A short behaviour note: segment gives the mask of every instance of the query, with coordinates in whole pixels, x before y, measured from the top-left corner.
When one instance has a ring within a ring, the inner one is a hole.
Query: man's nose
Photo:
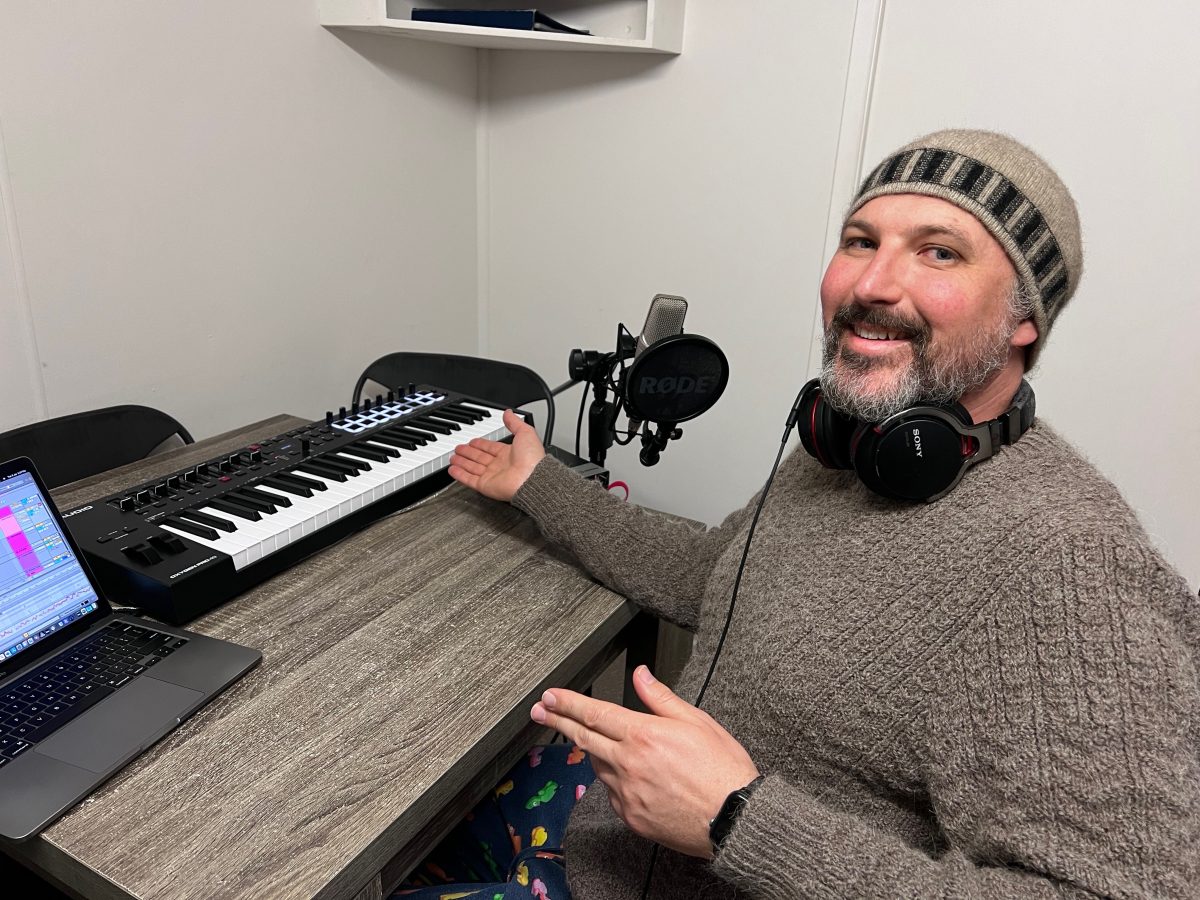
[[[898,304],[903,298],[903,262],[900,254],[880,247],[872,254],[868,263],[861,271],[853,286],[854,298],[863,305],[880,304]]]

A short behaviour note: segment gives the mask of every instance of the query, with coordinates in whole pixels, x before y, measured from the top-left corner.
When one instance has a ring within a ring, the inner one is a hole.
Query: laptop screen
[[[50,500],[44,497],[29,470],[19,470],[0,480],[0,664],[97,609],[99,599],[87,575],[62,532]]]

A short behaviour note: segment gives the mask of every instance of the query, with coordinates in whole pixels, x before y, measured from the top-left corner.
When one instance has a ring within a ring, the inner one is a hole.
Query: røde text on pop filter
[[[655,466],[668,442],[681,436],[682,432],[676,425],[696,417],[712,407],[725,389],[728,379],[728,363],[724,354],[715,343],[698,335],[679,334],[666,337],[654,342],[635,358],[622,384],[622,398],[632,420],[641,420],[658,426],[653,432],[648,426],[642,429],[639,459],[644,466]]]
[[[729,368],[726,356],[713,341],[698,335],[674,334],[655,341],[635,358],[625,378],[624,399],[631,419],[673,425],[688,421],[704,413],[716,403],[728,384]]]

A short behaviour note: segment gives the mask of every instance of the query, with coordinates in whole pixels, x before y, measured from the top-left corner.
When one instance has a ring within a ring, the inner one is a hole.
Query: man
[[[696,632],[695,650],[675,695],[641,668],[634,683],[651,713],[641,714],[564,690],[550,689],[530,713],[589,753],[599,780],[577,806],[566,834],[567,872],[575,900],[641,897],[654,843],[661,844],[648,896],[660,898],[1116,897],[1200,897],[1200,614],[1188,588],[1154,551],[1119,493],[1044,423],[972,469],[948,495],[931,504],[881,498],[850,472],[826,469],[802,451],[788,457],[768,495],[751,546],[728,636],[701,711],[692,706],[724,620],[754,504],[702,534],[618,501],[544,456],[535,432],[510,414],[511,446],[478,441],[458,449],[451,473],[460,482],[530,513],[547,537],[570,548],[594,576],[652,611]],[[821,384],[825,400],[843,413],[874,422],[914,403],[960,403],[976,423],[1004,415],[1082,273],[1079,225],[1070,193],[1042,159],[1006,136],[976,130],[928,134],[884,160],[858,191],[820,289],[827,342]]]

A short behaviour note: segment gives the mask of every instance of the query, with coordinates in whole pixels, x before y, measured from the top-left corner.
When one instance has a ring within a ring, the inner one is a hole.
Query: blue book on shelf
[[[413,8],[411,20],[471,26],[555,32],[588,35],[589,31],[569,27],[535,9],[493,10],[467,9]]]

